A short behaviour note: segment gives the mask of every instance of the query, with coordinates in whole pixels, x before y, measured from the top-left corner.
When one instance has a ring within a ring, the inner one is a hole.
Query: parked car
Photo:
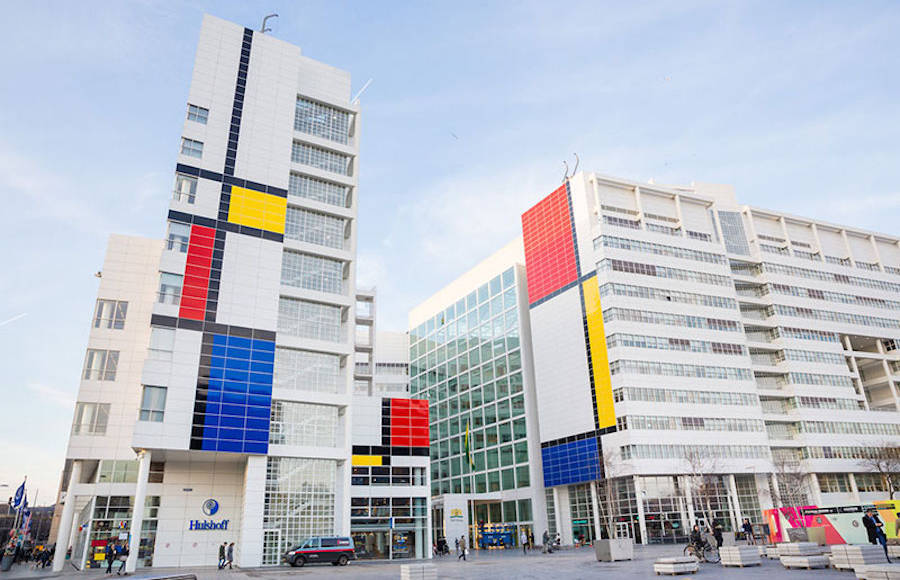
[[[310,563],[330,563],[335,566],[339,565],[344,566],[352,559],[357,559],[352,538],[339,536],[315,536],[303,540],[300,544],[286,552],[283,556],[283,560],[294,567],[300,567]]]

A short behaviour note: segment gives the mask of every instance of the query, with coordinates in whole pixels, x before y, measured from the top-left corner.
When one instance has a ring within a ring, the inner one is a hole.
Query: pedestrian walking
[[[107,564],[106,574],[111,574],[114,561],[116,555],[114,546],[112,542],[108,542],[105,551],[105,557]]]
[[[550,544],[550,538],[549,533],[546,529],[542,536],[542,553],[552,553],[552,547]]]
[[[527,555],[528,534],[527,534],[525,530],[522,530],[520,534],[520,542],[522,546],[523,550],[523,555]]]
[[[534,536],[533,531],[529,531],[529,549],[533,549],[535,544],[535,540]]]
[[[713,535],[717,544],[717,548],[721,548],[723,544],[723,539],[722,526],[717,520],[713,520]]]
[[[867,532],[870,543],[874,545],[880,543],[884,550],[888,562],[891,562],[888,554],[887,541],[886,535],[883,528],[884,524],[881,521],[875,510],[870,508],[866,510],[866,514],[862,520]]]
[[[220,570],[224,568],[226,560],[226,549],[227,543],[223,542],[218,549],[218,563],[217,565]]]
[[[460,553],[460,541],[458,537],[455,541],[455,551],[457,555],[458,557]]]
[[[465,536],[461,536],[458,541],[458,546],[459,552],[458,559],[462,558],[466,562],[467,548],[467,542]]]
[[[226,564],[229,569],[233,569],[234,549],[234,544],[232,541],[228,546],[226,552]]]
[[[127,543],[121,546],[121,550],[118,557],[120,565],[116,575],[121,575],[125,570],[127,561],[129,554],[129,548]]]
[[[745,534],[745,538],[748,545],[755,545],[755,537],[753,531],[752,525],[748,518],[744,518],[742,528]]]

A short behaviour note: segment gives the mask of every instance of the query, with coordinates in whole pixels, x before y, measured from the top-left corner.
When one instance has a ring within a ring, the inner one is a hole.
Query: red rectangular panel
[[[179,317],[197,320],[203,320],[205,316],[205,311],[215,234],[215,229],[192,224],[188,248]]]
[[[429,447],[428,410],[428,400],[420,399],[408,399],[392,398],[390,402],[390,417],[391,445],[402,447]]]
[[[522,215],[523,238],[525,253],[529,303],[533,303],[572,282],[577,281],[577,271],[573,230],[567,188],[564,184]]]

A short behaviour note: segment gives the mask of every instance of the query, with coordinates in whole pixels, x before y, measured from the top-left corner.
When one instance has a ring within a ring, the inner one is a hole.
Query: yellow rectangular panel
[[[229,222],[282,234],[284,234],[287,199],[282,197],[240,187],[232,186],[228,218]]]
[[[598,283],[595,275],[582,283],[589,342],[588,346],[591,357],[594,382],[594,390],[597,407],[599,429],[615,426],[616,422],[605,332]]]
[[[378,455],[352,455],[352,460],[351,462],[353,466],[382,466],[382,456]]]

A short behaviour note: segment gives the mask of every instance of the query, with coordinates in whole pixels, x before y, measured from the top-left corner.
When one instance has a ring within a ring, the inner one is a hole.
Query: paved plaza
[[[670,546],[636,546],[634,561],[601,564],[594,559],[590,548],[566,550],[549,555],[534,551],[525,556],[519,551],[511,550],[472,554],[466,563],[452,556],[435,559],[439,579],[479,579],[500,580],[509,578],[524,579],[572,579],[605,577],[613,579],[632,579],[657,578],[652,571],[652,562],[659,557],[681,555],[682,545]],[[191,571],[200,580],[204,580],[300,577],[305,578],[332,578],[372,580],[396,579],[400,577],[400,562],[364,562],[356,561],[345,567],[323,565],[294,568],[285,567],[219,571],[215,567],[186,570],[162,569],[140,571],[131,578],[144,578]],[[848,580],[856,579],[853,573],[833,570],[786,570],[775,560],[761,559],[761,566],[746,568],[724,568],[718,564],[702,564],[697,574],[681,575],[674,578],[719,578],[757,580],[842,578]],[[18,567],[9,573],[0,574],[0,578],[99,578],[107,576],[100,569],[82,573],[70,571],[56,574]]]

